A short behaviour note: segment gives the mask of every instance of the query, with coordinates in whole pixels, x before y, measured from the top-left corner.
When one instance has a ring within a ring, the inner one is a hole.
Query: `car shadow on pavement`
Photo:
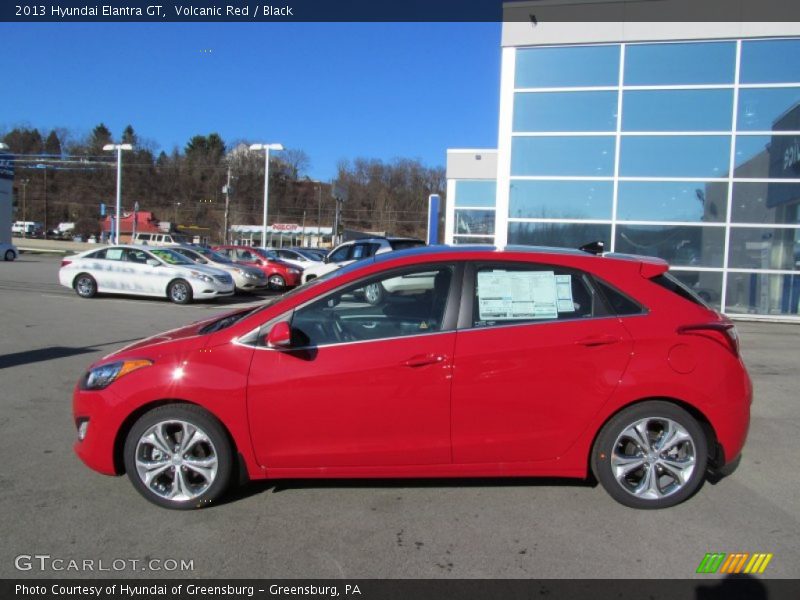
[[[75,347],[53,346],[32,350],[0,355],[0,369],[13,367],[85,354],[94,352],[105,346],[123,344],[136,341],[140,338],[133,338],[135,339],[121,340],[82,347]]]
[[[580,479],[545,477],[476,477],[472,478],[432,478],[360,479],[303,479],[250,481],[233,489],[217,502],[217,506],[230,503],[267,492],[280,493],[308,489],[364,489],[373,488],[377,490],[441,488],[477,488],[484,487],[491,488],[514,487],[568,487],[593,488],[598,485],[594,478]]]

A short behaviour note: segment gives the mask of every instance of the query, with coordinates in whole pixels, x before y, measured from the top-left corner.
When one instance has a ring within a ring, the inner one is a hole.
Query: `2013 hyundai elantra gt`
[[[362,261],[299,288],[256,309],[240,311],[161,334],[122,349],[92,365],[75,386],[73,408],[78,437],[74,450],[89,467],[106,474],[127,473],[135,488],[153,502],[168,508],[194,508],[216,501],[231,484],[239,467],[252,479],[364,477],[560,476],[586,479],[591,471],[614,499],[633,508],[663,508],[684,501],[700,487],[709,466],[721,467],[739,457],[747,434],[752,391],[733,324],[681,285],[660,259],[613,255],[597,256],[570,250],[509,248],[497,250],[485,247],[432,247],[398,252]],[[365,300],[364,287],[379,284],[385,291],[377,304]]]

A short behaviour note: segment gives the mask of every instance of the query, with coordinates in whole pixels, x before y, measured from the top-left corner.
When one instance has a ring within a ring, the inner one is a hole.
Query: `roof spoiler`
[[[598,240],[583,245],[579,247],[579,250],[588,253],[595,255],[602,255],[605,250],[605,244],[603,240]]]

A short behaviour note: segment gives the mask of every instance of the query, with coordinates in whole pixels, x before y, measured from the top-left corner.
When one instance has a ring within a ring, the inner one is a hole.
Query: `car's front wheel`
[[[233,450],[225,432],[217,420],[202,408],[192,405],[180,405],[172,404],[158,407],[143,415],[133,426],[127,436],[124,448],[124,459],[126,471],[135,488],[148,500],[162,507],[185,510],[207,506],[219,498],[230,484],[233,462]]]
[[[15,260],[16,256],[15,252],[10,249],[5,252],[4,259],[6,261],[11,261]]]
[[[384,288],[380,282],[375,282],[364,287],[364,295],[366,300],[369,304],[374,306],[379,304],[383,300],[384,294]]]
[[[269,277],[269,287],[274,290],[282,290],[285,286],[285,280],[280,274],[274,274]]]
[[[611,419],[599,433],[592,452],[591,465],[596,478],[613,498],[626,506],[645,509],[666,508],[680,503],[693,494],[704,481],[708,454],[708,441],[702,428],[695,418],[678,406],[664,401],[648,401],[625,409]]]
[[[187,281],[179,279],[172,282],[168,288],[168,296],[171,301],[177,304],[189,304],[192,300],[192,290],[191,286]]]

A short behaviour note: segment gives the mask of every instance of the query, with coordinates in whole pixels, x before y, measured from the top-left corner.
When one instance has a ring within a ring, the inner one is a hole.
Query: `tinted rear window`
[[[673,293],[691,302],[706,308],[711,308],[700,297],[676,278],[669,273],[665,273],[651,279],[652,282]]]
[[[401,250],[423,246],[426,244],[422,241],[414,240],[394,240],[389,242],[394,251]]]

